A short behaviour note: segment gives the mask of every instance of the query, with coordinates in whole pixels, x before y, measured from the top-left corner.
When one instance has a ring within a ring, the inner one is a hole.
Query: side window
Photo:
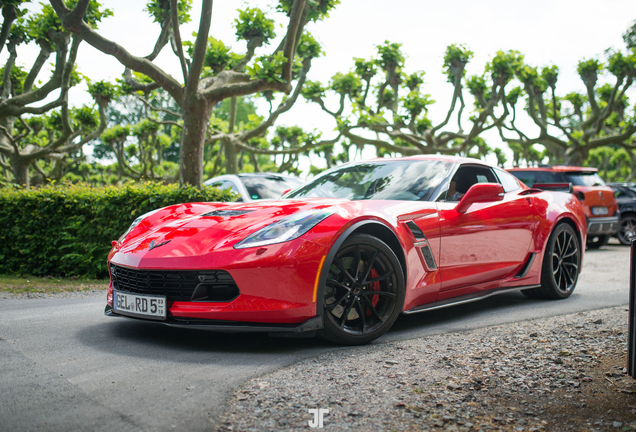
[[[537,183],[536,178],[536,172],[534,171],[512,171],[511,174],[528,186],[532,187],[534,183]]]
[[[228,187],[235,193],[238,194],[240,193],[237,187],[234,182],[228,181],[224,182],[227,183]]]
[[[499,183],[491,169],[487,167],[475,165],[461,165],[451,180],[446,195],[446,202],[452,202],[459,201],[472,185],[479,183]]]
[[[511,192],[520,188],[519,183],[516,178],[507,172],[500,169],[496,168],[495,171],[506,193]]]

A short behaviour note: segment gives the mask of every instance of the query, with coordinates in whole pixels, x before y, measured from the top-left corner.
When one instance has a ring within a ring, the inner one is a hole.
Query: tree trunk
[[[226,165],[226,174],[238,174],[238,152],[236,146],[228,139],[224,140]],[[229,119],[228,134],[232,134],[235,128],[237,108],[237,98],[232,96],[230,106]]]
[[[30,180],[29,169],[31,162],[31,160],[23,158],[19,156],[11,155],[10,157],[12,170],[14,177],[14,181],[16,184],[21,185],[28,189],[30,186]]]
[[[187,104],[183,110],[183,131],[182,140],[180,148],[180,185],[187,184],[200,188],[203,180],[203,153],[208,121],[211,115],[211,109],[215,104],[207,104],[203,99],[197,99]]]

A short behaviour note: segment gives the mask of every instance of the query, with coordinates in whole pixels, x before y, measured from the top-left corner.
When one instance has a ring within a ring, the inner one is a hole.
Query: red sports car
[[[478,160],[441,156],[419,156],[349,163],[329,170],[279,200],[254,203],[193,203],[170,206],[139,217],[114,246],[108,257],[111,279],[105,314],[159,321],[168,325],[222,331],[263,331],[271,333],[317,334],[342,344],[364,344],[380,336],[392,326],[400,313],[410,314],[477,300],[497,293],[519,290],[531,298],[565,299],[573,293],[581,267],[586,236],[585,216],[579,201],[570,193],[544,191],[524,186],[508,173]]]

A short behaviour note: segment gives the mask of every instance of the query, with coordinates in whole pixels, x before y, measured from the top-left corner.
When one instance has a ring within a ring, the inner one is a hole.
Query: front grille
[[[152,270],[141,270],[122,267],[114,264],[110,264],[113,286],[117,290],[140,294],[149,294],[166,296],[168,301],[191,301],[195,289],[199,287],[207,292],[219,294],[206,296],[198,296],[200,301],[230,301],[239,294],[239,290],[230,274],[222,270],[176,271]]]

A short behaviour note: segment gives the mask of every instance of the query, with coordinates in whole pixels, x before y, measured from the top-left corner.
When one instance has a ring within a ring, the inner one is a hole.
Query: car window
[[[520,180],[525,184],[530,187],[532,187],[535,182],[536,184],[536,172],[534,171],[511,171],[510,173]]]
[[[561,173],[548,171],[538,171],[537,176],[536,183],[563,183],[564,181],[563,175]]]
[[[491,168],[475,165],[461,165],[458,169],[449,183],[448,189],[446,193],[445,201],[455,202],[460,200],[462,196],[466,193],[471,186],[478,183],[499,183]]]
[[[412,160],[410,161],[369,161],[347,165],[330,170],[318,176],[308,184],[291,193],[288,198],[307,197],[322,197],[341,198],[355,200],[382,200],[427,201],[442,182],[448,176],[453,164],[449,162],[429,160]]]
[[[590,187],[597,186],[605,186],[605,183],[599,175],[595,172],[570,172],[564,174],[566,180],[574,185],[579,186],[586,186]]]
[[[250,176],[240,177],[251,199],[277,199],[281,197],[284,192],[290,189],[294,189],[303,184],[302,181],[298,179],[274,176],[258,176]]]
[[[499,168],[495,168],[495,171],[504,189],[504,192],[511,192],[516,190],[520,188],[519,183],[515,177],[509,173]]]
[[[238,188],[234,182],[226,180],[220,180],[209,184],[209,186],[218,188],[222,190],[229,189],[233,192],[237,194],[240,194]]]

